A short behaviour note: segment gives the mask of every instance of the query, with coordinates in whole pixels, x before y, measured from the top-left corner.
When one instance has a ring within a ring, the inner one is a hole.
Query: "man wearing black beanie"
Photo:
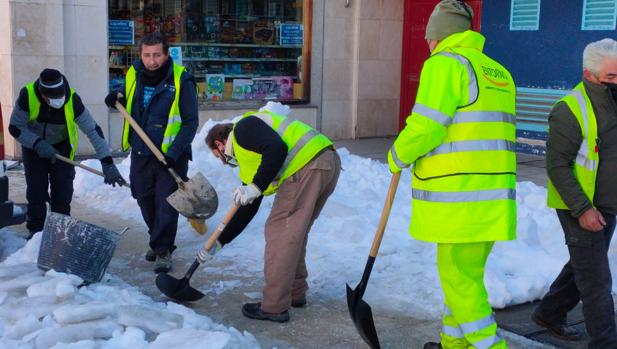
[[[9,132],[22,146],[22,157],[24,165],[27,188],[26,197],[28,201],[27,218],[27,227],[30,233],[29,239],[34,233],[42,230],[46,215],[46,201],[50,202],[51,211],[69,215],[73,191],[73,182],[76,172],[72,165],[56,160],[56,153],[74,160],[78,144],[77,126],[89,138],[102,165],[106,183],[114,186],[126,183],[113,162],[110,149],[100,128],[82,102],[78,94],[70,87],[66,78],[57,70],[48,68],[43,70],[37,80],[27,84],[21,90],[10,119]]]

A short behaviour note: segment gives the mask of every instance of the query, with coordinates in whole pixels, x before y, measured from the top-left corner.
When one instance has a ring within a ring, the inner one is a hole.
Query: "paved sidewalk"
[[[247,319],[241,315],[240,307],[247,297],[261,290],[263,277],[261,273],[248,277],[236,275],[226,275],[218,272],[222,262],[214,260],[206,268],[202,268],[191,278],[191,283],[203,290],[216,290],[218,285],[227,282],[235,282],[237,286],[222,293],[208,292],[203,300],[187,305],[197,312],[209,316],[215,321],[254,334],[264,348],[338,348],[343,349],[368,348],[359,336],[349,317],[346,299],[322,300],[309,293],[308,306],[301,309],[290,309],[292,320],[285,325]],[[121,278],[155,300],[167,301],[154,284],[154,275],[151,271],[153,265],[142,258],[147,245],[146,228],[140,217],[130,220],[123,219],[98,211],[75,199],[72,205],[72,215],[85,221],[119,231],[126,226],[131,227],[120,242],[107,271]],[[385,314],[374,310],[374,318],[383,348],[399,348],[420,349],[426,341],[439,339],[440,321],[413,318],[413,314],[399,312]],[[337,148],[345,147],[352,153],[384,161],[386,152],[393,139],[379,138],[365,140],[336,142]],[[180,246],[174,257],[174,275],[179,277],[192,263],[196,246]],[[10,198],[17,202],[25,202],[25,183],[22,170],[16,169],[8,172],[10,180]],[[503,335],[507,338],[510,349],[555,348],[549,345],[533,342],[504,330]],[[528,161],[541,163],[540,159],[529,159],[519,162],[519,176],[526,175],[531,166]],[[525,177],[542,184],[543,178],[537,172]],[[20,225],[17,230],[26,234],[25,225]]]

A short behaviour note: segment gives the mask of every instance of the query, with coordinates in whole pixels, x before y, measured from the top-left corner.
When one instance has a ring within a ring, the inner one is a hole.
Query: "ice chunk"
[[[42,276],[38,276],[26,275],[27,276],[19,277],[11,280],[3,281],[0,285],[0,291],[18,291],[26,289],[33,284],[42,282],[46,280],[46,278]]]
[[[122,348],[141,349],[145,349],[149,348],[149,344],[145,338],[145,332],[140,329],[133,327],[127,327],[124,332],[118,331],[114,332],[113,337],[102,345],[100,349],[113,349]]]
[[[19,320],[12,326],[7,326],[5,333],[4,338],[9,339],[21,339],[26,335],[40,329],[42,326],[40,321],[33,315],[29,313],[29,315]]]
[[[52,327],[44,328],[37,337],[35,342],[37,349],[50,348],[59,343],[71,343],[83,340],[96,339],[106,339],[111,338],[114,331],[122,329],[121,327],[111,320],[106,319],[104,320],[100,320],[80,323],[57,328]]]
[[[157,333],[168,331],[182,327],[183,323],[183,316],[166,311],[162,311],[137,305],[130,305],[128,306],[123,306],[118,309],[117,318],[118,323],[127,326],[132,326]]]
[[[43,272],[36,267],[36,264],[30,263],[22,263],[24,264],[19,264],[8,267],[4,266],[0,269],[0,279],[7,278],[14,278],[19,276],[36,272],[41,276]]]
[[[199,348],[204,346],[206,342],[208,349],[221,349],[225,347],[230,340],[231,336],[229,333],[214,331],[201,331],[189,329],[180,329],[163,333],[158,336],[155,341],[151,343],[150,349],[165,349],[169,348],[180,349],[186,349]]]
[[[51,348],[49,349],[97,349],[98,347],[95,341],[91,340],[83,340],[73,343],[59,343],[55,345]]]
[[[62,324],[75,323],[105,318],[115,313],[115,304],[96,302],[78,305],[68,305],[60,307],[53,312],[53,315],[56,321]]]
[[[75,287],[70,281],[66,280],[61,280],[56,286],[55,290],[56,296],[62,299],[72,298],[74,296],[76,289]]]

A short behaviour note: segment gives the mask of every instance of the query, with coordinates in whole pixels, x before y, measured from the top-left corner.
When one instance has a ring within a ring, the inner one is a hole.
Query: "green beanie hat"
[[[471,29],[471,22],[473,15],[473,11],[470,6],[466,4],[461,0],[441,0],[435,7],[426,26],[425,39],[430,40],[442,40],[452,34],[465,31]]]

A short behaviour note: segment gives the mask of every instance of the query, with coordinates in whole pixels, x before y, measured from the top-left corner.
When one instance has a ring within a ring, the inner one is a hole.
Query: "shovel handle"
[[[225,227],[229,222],[235,214],[240,207],[234,203],[232,205],[226,213],[223,219],[209,238],[204,245],[204,249],[207,253],[212,248],[218,239]]]
[[[396,193],[401,174],[401,171],[392,175],[388,191],[382,212],[375,236],[370,251],[369,256],[375,258],[377,255],[387,223]]]
[[[166,165],[167,163],[163,154],[156,146],[141,127],[135,120],[126,110],[120,102],[116,102],[115,107],[120,113],[125,120],[128,121],[131,126],[159,161]],[[184,182],[172,168],[168,168],[169,172],[177,183],[181,186]],[[118,95],[121,96],[121,94]]]
[[[88,166],[84,165],[79,162],[74,161],[70,159],[59,154],[56,154],[56,158],[62,161],[77,167],[79,167],[87,171],[100,176],[105,177],[104,173]],[[129,186],[128,183],[126,184],[122,184],[128,186]]]

